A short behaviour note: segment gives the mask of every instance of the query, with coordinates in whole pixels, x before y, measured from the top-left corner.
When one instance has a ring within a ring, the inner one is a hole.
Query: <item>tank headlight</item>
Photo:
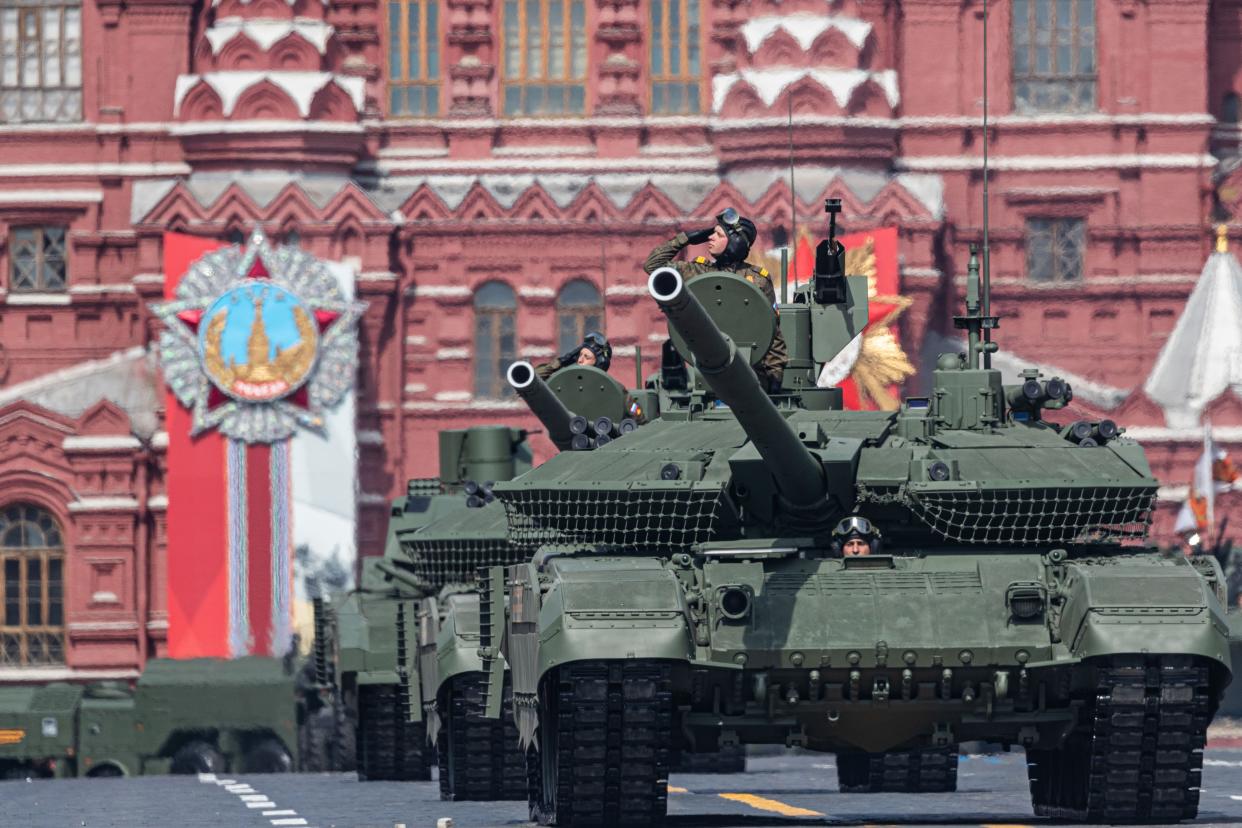
[[[676,463],[667,463],[660,468],[660,479],[668,481],[678,480],[681,476],[681,469]]]
[[[748,616],[751,608],[751,597],[749,589],[739,586],[728,586],[721,588],[718,601],[721,613],[724,617],[733,620],[741,620]]]
[[[1021,620],[1033,620],[1043,615],[1046,601],[1046,592],[1041,584],[1030,582],[1018,582],[1010,585],[1006,593],[1006,602],[1013,618]]]
[[[951,476],[951,470],[948,464],[942,461],[936,460],[928,466],[928,476],[932,481],[941,482],[949,480]]]

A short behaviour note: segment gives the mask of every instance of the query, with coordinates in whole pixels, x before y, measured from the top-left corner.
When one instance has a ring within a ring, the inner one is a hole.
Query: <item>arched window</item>
[[[588,281],[581,279],[574,279],[565,284],[557,298],[558,353],[563,353],[583,341],[584,334],[591,331],[602,332],[603,307],[599,291]]]
[[[516,297],[512,288],[501,282],[489,282],[482,285],[474,294],[475,324],[474,371],[475,375],[474,390],[475,396],[493,398],[508,396],[511,392],[504,375],[508,367],[516,358]]]
[[[64,663],[64,623],[63,576],[64,551],[61,530],[55,518],[39,507],[27,504],[12,504],[0,511],[0,591],[3,595],[4,609],[0,625],[0,666],[31,666]]]

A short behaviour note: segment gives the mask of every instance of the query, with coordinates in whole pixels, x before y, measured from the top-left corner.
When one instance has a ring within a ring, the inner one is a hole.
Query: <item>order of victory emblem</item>
[[[193,411],[192,434],[214,427],[229,437],[247,442],[273,442],[289,437],[300,427],[323,431],[323,411],[338,404],[353,385],[358,361],[357,321],[366,305],[347,300],[336,277],[322,261],[295,247],[270,245],[261,230],[254,231],[245,247],[233,246],[202,256],[179,281],[174,300],[153,307],[166,326],[159,344],[165,379],[181,403]]]

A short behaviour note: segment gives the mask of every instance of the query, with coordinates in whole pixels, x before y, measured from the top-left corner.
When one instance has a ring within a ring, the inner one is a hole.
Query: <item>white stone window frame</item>
[[[82,3],[63,0],[0,0],[0,123],[77,122],[83,119]]]

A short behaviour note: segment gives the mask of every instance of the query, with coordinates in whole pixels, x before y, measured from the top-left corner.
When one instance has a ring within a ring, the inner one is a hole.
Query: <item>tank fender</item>
[[[1111,561],[1107,566],[1085,562],[1068,564],[1059,591],[1062,602],[1058,628],[1061,641],[1069,646],[1073,656],[1084,659],[1125,653],[1180,654],[1198,655],[1216,661],[1231,672],[1227,620],[1212,583],[1184,559],[1172,559],[1164,563]]]
[[[608,658],[685,661],[694,657],[693,634],[688,624],[689,612],[680,582],[662,559],[615,558],[611,559],[566,558],[555,561],[553,582],[543,595],[538,618],[539,642],[537,673],[539,677],[554,667],[575,661]]]

